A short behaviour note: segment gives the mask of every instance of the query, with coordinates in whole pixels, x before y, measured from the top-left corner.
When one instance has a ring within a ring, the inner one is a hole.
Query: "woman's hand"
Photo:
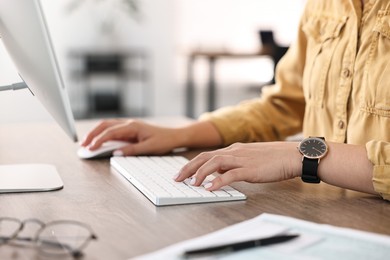
[[[116,140],[127,141],[131,144],[114,152],[114,155],[121,155],[125,156],[150,154],[148,155],[159,155],[171,152],[173,149],[181,147],[192,148],[203,148],[216,147],[222,145],[222,139],[217,130],[212,123],[205,121],[196,121],[186,126],[178,128],[172,128],[156,126],[139,120],[122,119],[104,120],[99,124],[89,133],[81,144],[82,146],[87,147],[91,150],[95,150],[101,146],[104,142],[111,140]]]
[[[177,181],[182,181],[192,176],[191,184],[197,186],[201,185],[205,178],[212,173],[217,172],[221,174],[210,183],[205,185],[206,189],[210,190],[216,190],[233,182],[240,181],[245,181],[255,183],[273,182],[290,179],[301,175],[302,157],[298,150],[296,149],[297,143],[287,142],[264,142],[262,143],[253,143],[247,144],[237,143],[225,148],[209,152],[201,153],[182,168],[179,174],[175,179]]]
[[[171,151],[175,148],[180,146],[181,141],[178,129],[155,126],[138,120],[113,119],[115,120],[109,120],[103,121],[99,124],[89,133],[81,144],[84,147],[89,146],[89,150],[95,150],[101,146],[105,142],[111,140],[117,140],[128,141],[129,145],[114,152],[117,155],[165,154]]]

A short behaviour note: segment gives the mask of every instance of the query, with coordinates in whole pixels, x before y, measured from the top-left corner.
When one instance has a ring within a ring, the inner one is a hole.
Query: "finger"
[[[228,155],[230,149],[224,148],[209,152],[203,152],[198,155],[194,158],[188,163],[180,170],[178,175],[174,177],[174,181],[175,180],[179,182],[182,181],[195,174],[198,169],[209,160],[213,157],[217,155]],[[221,172],[223,172],[222,168],[221,167]]]
[[[217,176],[214,180],[208,183],[204,186],[207,190],[212,191],[217,190],[223,187],[224,186],[229,185],[234,182],[241,181],[243,181],[247,179],[248,175],[243,168],[235,168],[231,170],[226,172],[225,173],[225,174]]]
[[[182,168],[179,172],[179,174],[173,179],[178,182],[179,182],[183,181],[191,176],[196,173],[197,170],[206,162],[213,156],[214,152],[203,152],[198,155],[185,165]]]
[[[193,185],[199,186],[204,180],[207,176],[215,172],[223,172],[228,170],[234,167],[238,167],[235,157],[228,155],[216,155],[215,156],[216,152],[206,152],[208,153],[203,153],[196,157],[186,165],[182,168],[176,180],[177,181],[182,181],[191,176],[193,176],[191,183]]]
[[[82,142],[81,145],[82,146],[87,146],[91,143],[94,138],[100,134],[105,130],[110,127],[118,123],[120,121],[116,120],[106,120],[108,121],[103,121],[98,124],[93,130],[89,132]]]
[[[132,139],[138,135],[138,128],[136,127],[132,124],[129,124],[125,123],[127,124],[116,125],[103,131],[101,134],[94,138],[90,145],[89,149],[92,150],[99,148],[103,143],[108,141],[111,140],[128,140]]]
[[[196,186],[197,186],[201,185],[207,176],[213,173],[218,172],[227,172],[232,169],[239,168],[241,168],[241,164],[239,164],[236,158],[236,157],[229,155],[217,155],[215,156],[214,156],[200,167],[196,172],[191,183],[192,184]]]

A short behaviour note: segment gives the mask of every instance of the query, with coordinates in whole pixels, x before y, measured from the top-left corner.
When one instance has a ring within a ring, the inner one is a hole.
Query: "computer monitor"
[[[61,74],[44,14],[41,1],[39,0],[0,0],[0,36],[22,79],[31,91],[39,100],[56,121],[73,141],[77,141],[77,136],[70,104]],[[60,189],[64,186],[61,179],[55,168],[48,165],[37,165],[33,164],[25,165],[0,165],[0,193],[13,192],[44,191]]]
[[[0,0],[0,36],[22,79],[31,91],[73,141],[77,141],[77,136],[70,104],[53,46],[43,10],[42,5],[40,0]]]

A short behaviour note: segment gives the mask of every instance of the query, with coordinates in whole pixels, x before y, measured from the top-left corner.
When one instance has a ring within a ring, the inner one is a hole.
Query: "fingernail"
[[[119,156],[117,157],[122,156],[124,155],[123,151],[119,150],[115,150],[113,153],[113,156]]]
[[[172,178],[174,180],[176,180],[178,178],[179,174],[175,174]]]
[[[191,178],[190,185],[194,185],[196,182],[196,177],[192,177],[194,178]]]
[[[211,188],[213,184],[210,182],[204,185],[205,190],[206,189]]]

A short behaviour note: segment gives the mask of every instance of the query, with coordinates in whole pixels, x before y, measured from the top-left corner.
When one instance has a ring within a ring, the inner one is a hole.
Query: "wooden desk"
[[[135,188],[110,168],[108,159],[85,161],[75,156],[78,145],[71,142],[54,123],[41,123],[37,124],[18,124],[0,125],[0,164],[27,163],[48,163],[56,165],[65,185],[64,189],[52,192],[11,194],[0,194],[0,215],[23,219],[35,217],[45,221],[64,219],[72,219],[90,224],[98,237],[98,241],[93,241],[85,250],[85,259],[124,259],[153,251],[172,244],[217,230],[254,217],[263,213],[280,214],[311,221],[390,235],[390,203],[374,196],[333,187],[323,183],[316,185],[304,184],[299,179],[269,184],[236,183],[231,185],[248,195],[247,201],[160,207],[156,207]],[[33,250],[7,246],[0,246],[0,259],[40,259]],[[77,126],[80,136],[84,135],[96,122],[80,122]],[[182,124],[183,120],[174,121],[163,119],[158,123]],[[183,153],[189,158],[193,157],[197,151]]]

